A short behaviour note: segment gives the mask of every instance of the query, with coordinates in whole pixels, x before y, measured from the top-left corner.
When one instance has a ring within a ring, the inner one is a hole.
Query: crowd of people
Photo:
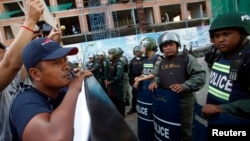
[[[0,141],[9,141],[13,140],[17,141],[44,140],[48,141],[67,140],[73,140],[74,132],[73,128],[76,103],[79,93],[81,92],[83,79],[93,75],[100,84],[123,118],[124,116],[138,112],[137,106],[138,94],[142,97],[138,91],[147,87],[147,94],[151,94],[153,100],[156,97],[158,89],[162,89],[165,94],[170,96],[177,95],[179,99],[176,104],[180,105],[178,109],[174,109],[180,113],[180,117],[175,117],[180,119],[180,139],[183,141],[192,141],[193,120],[195,99],[194,93],[203,87],[206,81],[206,72],[198,63],[196,58],[187,52],[180,52],[179,49],[181,42],[179,36],[173,32],[164,32],[158,37],[157,42],[154,38],[148,37],[141,40],[140,43],[133,48],[134,58],[128,60],[123,54],[123,50],[119,47],[113,47],[109,49],[107,53],[103,51],[88,56],[88,62],[84,70],[79,68],[72,69],[67,59],[67,55],[74,55],[78,53],[78,48],[64,48],[59,44],[61,33],[53,29],[47,37],[38,37],[34,33],[35,26],[43,12],[43,6],[40,0],[26,0],[26,17],[16,37],[9,47],[5,47],[1,42],[0,47]],[[250,43],[247,37],[250,33],[250,16],[244,13],[238,12],[222,14],[215,18],[210,27],[209,32],[211,41],[217,50],[216,55],[210,52],[205,59],[211,68],[207,101],[201,110],[203,117],[207,119],[213,118],[217,115],[222,113],[231,115],[248,120],[250,117],[249,103],[250,85],[250,54]],[[152,107],[166,110],[172,107],[157,107],[152,100]],[[125,106],[131,105],[131,109],[125,114]],[[164,54],[162,56],[156,53],[158,49]],[[26,78],[29,83],[22,84]],[[140,126],[137,130],[145,130]],[[74,77],[70,76],[73,70]]]

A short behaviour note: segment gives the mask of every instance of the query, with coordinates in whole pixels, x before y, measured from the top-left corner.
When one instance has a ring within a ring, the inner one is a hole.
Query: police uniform
[[[109,65],[109,61],[105,58],[102,60],[100,60],[99,65],[100,65],[99,68],[99,79],[98,79],[100,83],[100,84],[103,88],[106,93],[107,93],[107,90],[105,86],[104,81],[108,79]]]
[[[240,33],[240,37],[239,41],[238,46],[234,46],[236,51],[230,54],[234,57],[228,58],[224,58],[225,53],[221,52],[221,57],[218,59],[216,59],[212,66],[211,71],[208,93],[207,98],[207,104],[216,104],[221,108],[223,113],[229,114],[235,116],[250,119],[250,107],[249,105],[250,101],[249,97],[250,91],[250,73],[249,75],[250,69],[250,41],[246,38],[250,33],[250,16],[245,13],[239,12],[229,12],[231,13],[226,13],[218,16],[211,25],[209,30],[210,36],[213,40],[214,36],[214,33],[219,30],[226,29],[232,29],[236,30]],[[240,46],[244,40],[246,41],[245,45]]]
[[[142,58],[134,57],[131,61],[129,65],[129,73],[128,71],[129,83],[131,84],[135,83],[134,82],[135,77],[137,77],[141,75],[143,69],[143,65],[145,58],[141,57]],[[137,89],[133,87],[132,88],[132,103],[131,110],[130,108],[131,113],[136,111],[137,97]]]
[[[158,83],[160,87],[161,88],[166,89],[170,89],[170,85],[178,83],[182,85],[185,89],[185,91],[180,93],[180,104],[181,126],[181,133],[182,139],[183,141],[190,140],[191,140],[192,134],[192,124],[194,109],[195,98],[193,92],[198,90],[204,86],[206,73],[205,72],[197,62],[196,58],[189,54],[179,54],[174,58],[170,60],[168,60],[168,58],[163,59],[159,66],[152,72],[156,75],[154,81]]]
[[[125,56],[121,56],[120,59],[122,62],[124,66],[123,81],[122,80],[123,89],[125,104],[125,105],[129,106],[130,104],[130,95],[128,89],[129,89],[128,76],[128,61],[126,57]]]
[[[180,129],[180,133],[175,133],[181,135],[180,139],[183,141],[192,141],[192,128],[194,108],[195,101],[194,92],[199,90],[204,86],[206,77],[206,73],[204,69],[199,65],[196,59],[192,55],[185,52],[181,53],[178,52],[178,47],[181,46],[179,37],[176,33],[172,32],[163,32],[158,38],[158,42],[160,49],[165,55],[165,57],[157,68],[152,72],[156,75],[154,81],[158,84],[160,88],[165,89],[179,96],[176,100],[177,104],[172,106],[175,107],[176,106],[180,108],[177,114],[172,115],[175,116],[179,116],[175,118],[179,121],[181,126]],[[173,92],[170,86],[175,84],[180,84],[182,88],[180,93]],[[168,54],[164,49],[171,48],[172,54]],[[165,106],[160,108],[170,108]],[[173,47],[177,47],[174,50]],[[168,95],[168,93],[165,94]],[[164,118],[166,117],[161,117]]]
[[[121,114],[122,115],[124,116],[125,114],[124,94],[122,88],[123,88],[122,84],[122,80],[124,71],[124,67],[122,61],[118,59],[119,60],[112,61],[110,65],[110,69],[108,77],[109,84],[108,89],[108,94],[111,99]]]
[[[215,104],[219,105],[223,109],[223,113],[231,114],[237,116],[248,119],[250,118],[250,104],[246,103],[250,103],[249,94],[249,76],[250,66],[249,68],[250,62],[250,44],[248,41],[248,44],[240,51],[241,53],[244,49],[245,54],[244,52],[245,59],[243,56],[242,58],[245,65],[241,65],[244,66],[248,66],[248,70],[238,70],[240,80],[234,81],[230,80],[230,71],[231,65],[234,60],[235,59],[226,59],[222,56],[218,60],[214,62],[210,72],[211,76],[210,77],[208,93],[207,98],[207,103],[210,104]],[[232,58],[240,58],[236,56],[240,53],[238,53]],[[245,101],[240,101],[243,100]]]
[[[99,77],[99,72],[98,68],[99,70],[99,65],[98,61],[95,60],[91,62],[88,62],[86,66],[87,66],[87,69],[91,71],[96,79],[100,78]]]

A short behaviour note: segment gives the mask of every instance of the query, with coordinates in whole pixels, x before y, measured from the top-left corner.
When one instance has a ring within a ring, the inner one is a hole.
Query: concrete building
[[[44,0],[56,22],[59,26],[63,25],[67,28],[63,32],[62,40],[65,45],[82,42],[131,35],[143,33],[163,31],[170,29],[174,29],[197,26],[208,25],[211,14],[210,9],[210,0]],[[14,37],[11,28],[11,23],[16,23],[21,24],[24,20],[24,13],[20,8],[19,4],[23,5],[24,0],[1,0],[0,5],[0,42],[2,42],[8,46],[13,41]],[[37,24],[41,27],[45,23],[41,21]]]

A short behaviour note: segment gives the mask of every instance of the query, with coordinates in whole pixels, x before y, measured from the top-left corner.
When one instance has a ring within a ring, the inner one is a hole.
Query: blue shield
[[[138,137],[140,140],[141,141],[154,141],[154,130],[153,123],[152,104],[152,93],[148,88],[150,81],[146,80],[147,81],[142,81],[138,88],[137,94],[138,112]]]
[[[160,141],[165,141],[170,140],[175,141],[179,141],[181,140],[181,136],[180,109],[180,95],[170,90],[166,89],[156,89],[154,94],[153,97],[153,110],[154,124],[154,128],[155,140]]]

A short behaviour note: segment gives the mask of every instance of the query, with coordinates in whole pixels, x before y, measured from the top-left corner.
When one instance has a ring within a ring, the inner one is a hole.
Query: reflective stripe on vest
[[[224,100],[229,101],[230,93],[224,92],[219,89],[216,88],[210,85],[209,86],[209,90],[208,88],[209,93],[219,98]],[[230,66],[228,65],[221,64],[217,62],[215,62],[212,68],[212,69],[220,72],[225,72],[223,73],[229,74]]]
[[[146,68],[153,68],[155,66],[152,64],[144,64],[143,67]]]
[[[213,66],[212,65],[212,69],[219,70],[217,71],[223,72],[229,74],[230,66],[228,65],[226,65],[215,62]]]

